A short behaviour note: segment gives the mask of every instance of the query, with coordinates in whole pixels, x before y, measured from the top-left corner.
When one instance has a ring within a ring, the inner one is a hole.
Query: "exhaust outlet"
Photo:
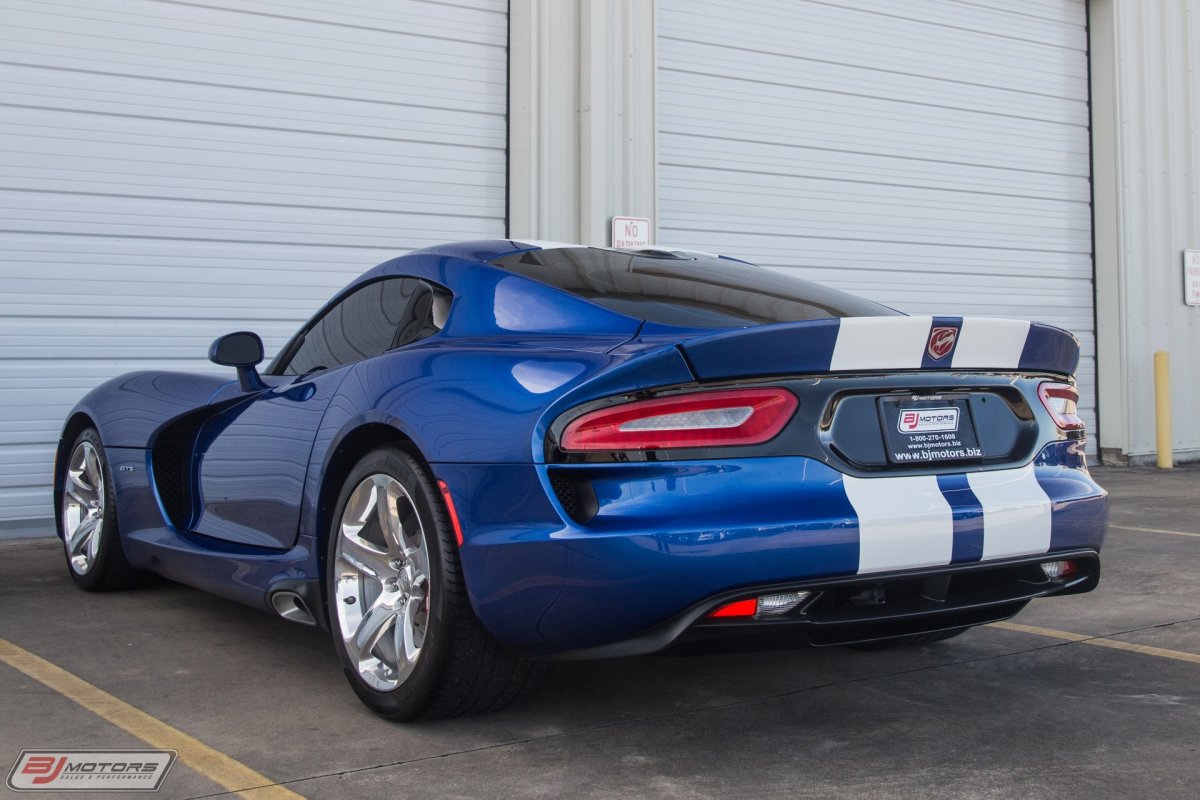
[[[274,609],[283,619],[303,625],[316,626],[316,620],[302,596],[296,592],[288,590],[282,590],[271,594],[270,603]]]

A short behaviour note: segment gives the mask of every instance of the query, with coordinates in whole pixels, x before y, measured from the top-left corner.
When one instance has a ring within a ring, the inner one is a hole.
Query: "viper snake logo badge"
[[[936,361],[942,359],[953,350],[958,334],[958,328],[946,326],[947,327],[933,327],[928,341],[927,350],[929,357]]]

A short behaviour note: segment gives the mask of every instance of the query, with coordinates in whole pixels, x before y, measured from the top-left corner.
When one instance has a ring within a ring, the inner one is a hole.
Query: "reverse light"
[[[1065,431],[1084,430],[1084,423],[1077,412],[1078,392],[1075,387],[1065,383],[1045,382],[1038,386],[1038,394],[1043,404],[1054,420],[1057,427]]]
[[[757,616],[779,615],[784,614],[794,609],[811,595],[807,590],[759,596],[757,600],[758,606]]]
[[[564,451],[638,450],[748,445],[759,444],[774,438],[788,422],[799,404],[795,395],[783,388],[773,388],[708,391],[643,400],[599,409],[588,413],[571,422],[562,433],[560,446]]]
[[[1040,565],[1046,577],[1051,580],[1067,577],[1075,572],[1077,568],[1074,562],[1069,560],[1060,561],[1044,562]]]

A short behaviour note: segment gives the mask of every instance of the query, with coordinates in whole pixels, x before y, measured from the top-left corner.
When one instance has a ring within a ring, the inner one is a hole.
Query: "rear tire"
[[[75,584],[86,591],[101,592],[136,588],[150,584],[158,580],[153,574],[131,567],[124,553],[118,529],[115,494],[104,449],[97,431],[92,427],[81,432],[73,442],[66,466],[59,512],[59,536],[65,548],[68,571]]]
[[[969,630],[970,626],[920,634],[915,634],[880,640],[846,645],[850,648],[863,651],[881,651],[904,647],[912,647],[947,640],[961,635]]]
[[[497,710],[537,688],[548,667],[523,659],[488,635],[472,611],[463,579],[457,544],[442,498],[424,467],[406,450],[393,446],[375,450],[360,460],[348,475],[339,497],[327,539],[325,576],[327,612],[336,651],[350,684],[363,703],[379,715],[394,721],[439,718]]]

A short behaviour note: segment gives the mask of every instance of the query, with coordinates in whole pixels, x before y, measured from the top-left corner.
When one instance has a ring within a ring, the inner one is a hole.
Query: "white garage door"
[[[1086,9],[1083,0],[821,0],[746,0],[659,0],[659,242],[733,254],[858,292],[905,311],[1029,318],[1065,327],[1081,338],[1084,356],[1079,372],[1084,417],[1094,431],[1094,355]]]
[[[330,294],[368,266],[411,249],[449,240],[503,236],[506,186],[506,0],[344,0],[228,0],[202,3],[144,0],[5,0],[0,37],[0,361],[0,528],[51,514],[48,486],[53,447],[68,409],[86,390],[111,376],[134,369],[215,369],[204,358],[213,337],[242,327],[261,331],[270,353]]]

